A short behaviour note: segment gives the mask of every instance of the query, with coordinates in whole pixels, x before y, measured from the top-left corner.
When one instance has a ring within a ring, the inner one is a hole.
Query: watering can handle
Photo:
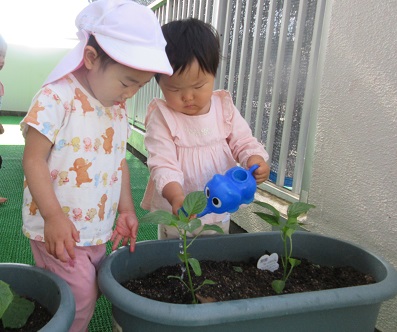
[[[255,170],[259,168],[259,165],[257,164],[255,164],[249,168],[249,172],[253,175],[253,174],[255,171]]]
[[[182,207],[178,209],[178,215],[181,211],[186,217],[188,217],[188,213],[186,211],[183,206]]]

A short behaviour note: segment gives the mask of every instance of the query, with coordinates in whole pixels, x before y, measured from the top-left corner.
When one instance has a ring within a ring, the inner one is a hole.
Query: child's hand
[[[184,200],[185,196],[184,195],[180,195],[173,198],[171,205],[172,205],[172,213],[177,216],[178,216],[179,210],[183,205]]]
[[[257,184],[259,184],[265,181],[269,178],[270,172],[270,167],[262,157],[257,155],[254,155],[249,158],[247,162],[247,167],[248,169],[255,164],[259,165],[259,167],[255,170],[253,174]]]
[[[63,215],[59,218],[57,217],[45,220],[44,229],[44,234],[45,246],[48,253],[63,262],[68,262],[75,259],[75,255],[74,248],[76,246],[76,242],[80,242],[79,233],[73,223],[65,216]]]
[[[112,247],[112,251],[116,250],[120,242],[122,241],[122,245],[124,246],[128,244],[128,240],[130,240],[130,252],[133,252],[135,249],[136,240],[139,226],[138,220],[135,212],[127,211],[129,212],[120,212],[117,221],[116,226],[113,232],[111,239],[113,243]]]
[[[179,182],[170,182],[165,185],[162,192],[163,197],[168,201],[172,208],[172,213],[178,217],[178,213],[179,209],[183,206],[183,204],[185,197],[183,189]]]

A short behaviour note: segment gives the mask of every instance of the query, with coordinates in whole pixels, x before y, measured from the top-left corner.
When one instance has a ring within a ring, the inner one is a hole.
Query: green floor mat
[[[0,114],[0,123],[3,124],[19,124],[23,117],[15,116],[8,116],[10,115],[5,116]]]

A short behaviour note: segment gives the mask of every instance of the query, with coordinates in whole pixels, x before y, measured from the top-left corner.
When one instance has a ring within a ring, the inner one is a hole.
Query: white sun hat
[[[139,70],[163,74],[172,75],[173,71],[165,52],[166,41],[163,36],[159,22],[152,10],[131,0],[98,0],[85,7],[77,16],[75,23],[78,29],[77,36],[81,42],[65,56],[50,74],[43,85],[49,84],[78,69],[83,63],[83,53],[90,35],[94,35],[101,48],[115,61],[126,66]]]

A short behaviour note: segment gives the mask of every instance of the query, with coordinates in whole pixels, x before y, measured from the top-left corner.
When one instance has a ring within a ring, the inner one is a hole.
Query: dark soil
[[[18,329],[5,329],[1,323],[0,324],[0,332],[35,332],[39,330],[43,327],[50,321],[53,316],[53,315],[49,313],[47,309],[45,308],[35,300],[29,299],[30,301],[34,302],[35,306],[35,308],[33,312],[24,326]]]
[[[276,295],[270,284],[273,280],[282,278],[281,261],[279,270],[273,272],[260,270],[256,268],[257,259],[252,258],[249,262],[209,261],[201,261],[202,277],[194,277],[194,283],[199,286],[206,278],[215,281],[216,285],[205,285],[196,294],[199,301],[203,303],[260,297]],[[303,259],[301,264],[294,269],[286,284],[283,294],[304,292],[370,284],[375,282],[373,277],[357,271],[351,267],[334,267],[320,266]],[[192,304],[192,296],[185,286],[177,279],[166,276],[181,276],[181,265],[178,265],[163,267],[141,279],[131,280],[122,284],[124,287],[137,294],[157,301],[180,304]],[[184,280],[187,280],[185,272]]]

